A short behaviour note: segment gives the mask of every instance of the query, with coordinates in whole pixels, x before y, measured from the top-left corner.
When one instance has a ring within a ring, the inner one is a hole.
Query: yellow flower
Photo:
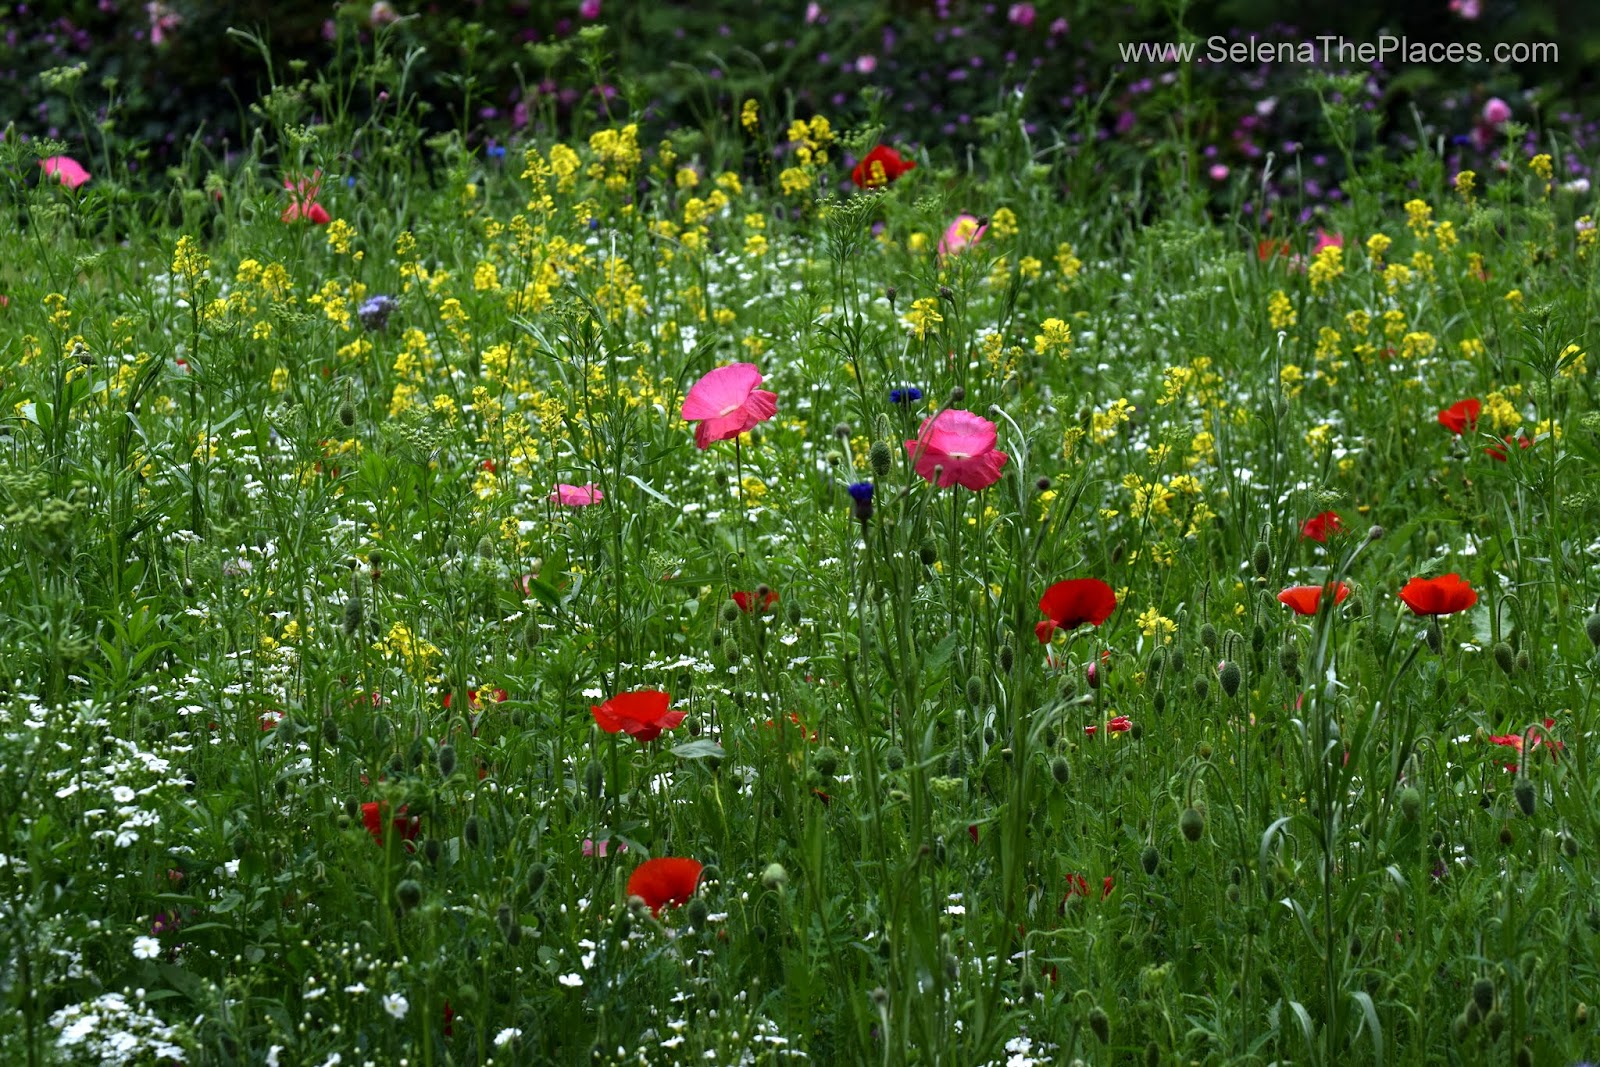
[[[1015,236],[1018,231],[1018,225],[1015,213],[1008,207],[1001,207],[994,212],[989,221],[989,231],[995,238],[1009,238]]]
[[[1328,245],[1318,252],[1309,267],[1307,273],[1313,292],[1320,292],[1343,274],[1343,247],[1338,245]]]
[[[1552,157],[1545,152],[1534,156],[1529,162],[1529,168],[1543,180],[1549,182],[1553,176],[1553,164]]]
[[[782,171],[779,176],[780,187],[784,195],[794,195],[808,190],[813,187],[813,178],[804,168],[792,167]]]
[[[1038,258],[1030,256],[1024,256],[1019,260],[1018,269],[1024,279],[1036,279],[1042,271],[1043,264]]]
[[[1157,608],[1152,606],[1140,613],[1137,619],[1137,623],[1143,636],[1148,637],[1154,637],[1160,635],[1163,643],[1167,643],[1177,631],[1176,622],[1162,615]]]
[[[938,297],[928,297],[914,301],[911,307],[903,317],[903,321],[913,329],[919,340],[925,340],[931,328],[944,321],[938,310]]]
[[[1283,290],[1277,290],[1271,296],[1268,303],[1269,323],[1273,329],[1281,330],[1295,325],[1297,316],[1289,297]],[[1319,261],[1322,256],[1319,252]]]
[[[759,126],[759,109],[757,101],[752,98],[744,101],[741,111],[740,122],[741,126],[746,132],[754,134]]]
[[[1383,257],[1392,244],[1392,240],[1387,235],[1380,233],[1375,233],[1366,240],[1366,249],[1369,257],[1375,264],[1381,264]]]
[[[1405,203],[1404,208],[1407,214],[1407,225],[1418,238],[1424,237],[1432,227],[1432,207],[1419,198],[1413,198]]]
[[[357,235],[355,228],[345,219],[341,218],[333,220],[327,227],[326,234],[327,247],[336,254],[348,254],[351,249],[351,243]]]
[[[1586,372],[1586,353],[1576,344],[1570,344],[1561,352],[1559,373],[1562,377],[1571,378],[1577,378],[1583,376]]]
[[[1457,175],[1454,182],[1455,191],[1465,201],[1469,203],[1473,200],[1476,180],[1476,173],[1471,170],[1462,170]]]
[[[1065,353],[1070,347],[1072,341],[1069,324],[1058,318],[1048,318],[1041,325],[1042,333],[1035,335],[1035,345],[1036,353],[1042,355],[1052,352]]]

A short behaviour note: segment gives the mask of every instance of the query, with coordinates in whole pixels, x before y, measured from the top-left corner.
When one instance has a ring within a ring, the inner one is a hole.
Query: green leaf
[[[725,752],[717,742],[707,739],[699,739],[679,745],[671,749],[672,754],[681,759],[725,758]]]

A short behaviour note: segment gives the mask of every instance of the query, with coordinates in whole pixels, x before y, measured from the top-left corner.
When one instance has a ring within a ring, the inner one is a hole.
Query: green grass
[[[1311,261],[1316,228],[1208,221],[1178,188],[1137,196],[1059,195],[1067,161],[998,139],[985,175],[923,164],[885,191],[818,198],[844,174],[838,145],[814,136],[827,161],[742,170],[737,110],[716,120],[702,155],[672,160],[620,133],[486,161],[442,139],[431,181],[409,155],[365,152],[377,129],[297,130],[290,96],[273,113],[285,146],[215,169],[199,156],[160,211],[126,203],[102,177],[73,192],[35,179],[34,156],[6,140],[0,323],[0,830],[0,1057],[7,1063],[707,1063],[1574,1063],[1595,1049],[1597,787],[1586,767],[1595,718],[1596,542],[1595,275],[1589,196],[1551,186],[1521,157],[1464,193],[1433,159],[1366,163],[1345,213],[1321,221],[1345,246]],[[991,418],[1008,463],[990,488],[936,488],[915,473],[904,444],[945,407]],[[779,411],[744,438],[697,450],[681,404],[702,374],[735,361],[758,364]],[[1037,640],[1044,590],[1073,576],[1104,579],[1119,601],[1106,622]],[[600,731],[589,708],[620,692],[665,690],[686,719],[650,743]],[[694,900],[653,914],[628,904],[629,874],[662,855],[705,863]],[[1396,598],[1408,579],[1459,572],[1478,593],[1472,608],[1426,623]],[[316,173],[330,226],[284,220],[284,178]],[[1276,600],[1279,589],[1345,581],[1349,599],[1302,619]],[[978,244],[940,258],[938,238],[961,210],[992,220]],[[1477,426],[1455,435],[1437,416],[1467,396],[1483,401]],[[567,509],[548,500],[557,483],[598,486],[602,503]],[[1333,510],[1343,524],[1324,544],[1301,537],[1304,521]],[[368,329],[358,308],[379,293],[396,301],[383,329]],[[730,595],[776,590],[770,611],[744,612]],[[871,480],[876,492],[864,523],[845,486]],[[368,834],[361,804],[409,833]]]

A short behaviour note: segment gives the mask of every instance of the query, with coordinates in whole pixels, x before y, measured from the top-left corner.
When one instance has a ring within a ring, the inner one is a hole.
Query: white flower
[[[571,988],[581,987],[584,983],[582,976],[575,972],[559,976],[558,981],[564,986]]]
[[[395,1019],[403,1019],[409,1010],[409,1002],[403,994],[385,994],[381,1000],[382,1008]]]
[[[493,1042],[496,1047],[503,1047],[522,1036],[522,1032],[521,1028],[509,1027],[502,1030],[494,1037]]]
[[[279,1057],[285,1046],[275,1044],[271,1046],[265,1060],[266,1067],[280,1067],[280,1062]]]
[[[149,936],[141,936],[135,939],[133,946],[133,954],[135,958],[147,960],[157,958],[161,951],[161,944],[156,938]]]

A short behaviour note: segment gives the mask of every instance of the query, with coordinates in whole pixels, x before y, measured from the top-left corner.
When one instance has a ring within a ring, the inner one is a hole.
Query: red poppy
[[[683,905],[693,896],[703,867],[699,861],[689,858],[661,857],[645,861],[633,871],[627,883],[627,895],[641,897],[651,909],[653,914],[658,916],[662,907],[668,904]]]
[[[1319,608],[1321,598],[1325,588],[1334,588],[1334,604],[1341,604],[1349,595],[1349,587],[1342,581],[1327,586],[1298,586],[1285,589],[1278,594],[1279,601],[1290,607],[1298,614],[1304,616],[1315,615]]]
[[[1497,461],[1508,462],[1508,451],[1498,446],[1492,445],[1484,448],[1484,452]],[[1503,438],[1507,447],[1515,442],[1523,451],[1529,448],[1534,444],[1532,440],[1525,436],[1520,436],[1514,441],[1509,435]]]
[[[1036,624],[1036,635],[1041,643],[1048,643],[1056,628],[1072,630],[1085,622],[1098,627],[1108,618],[1116,606],[1116,595],[1109,585],[1097,578],[1081,578],[1062,581],[1051,586],[1040,599],[1039,608],[1048,616],[1047,620]]]
[[[496,703],[503,702],[508,699],[508,692],[502,688],[497,688],[491,691],[484,691],[473,687],[467,691],[469,709],[476,711],[480,706],[480,694],[488,696]],[[446,693],[443,699],[443,706],[448,710],[452,705],[452,694]]]
[[[1325,511],[1304,522],[1301,529],[1301,539],[1325,543],[1330,535],[1344,532],[1342,521],[1337,513],[1332,511]]]
[[[674,728],[682,722],[686,713],[682,711],[670,710],[670,695],[661,691],[646,690],[620,694],[591,709],[594,719],[601,729],[609,733],[626,732],[641,742],[654,741],[664,730]]]
[[[796,712],[791,711],[786,717],[789,722],[798,728],[798,734],[803,741],[807,738],[807,732],[804,723]],[[770,718],[765,721],[765,727],[769,729],[777,729],[777,724]],[[815,743],[819,737],[817,730],[811,730],[809,736],[810,742]]]
[[[1290,253],[1290,246],[1287,241],[1279,239],[1263,238],[1257,242],[1256,251],[1258,261],[1265,263],[1281,255],[1286,256]]]
[[[1488,740],[1494,744],[1512,748],[1520,754],[1523,750],[1524,744],[1523,733],[1506,735],[1489,735]],[[1538,748],[1545,744],[1544,731],[1534,733],[1532,748]],[[1565,749],[1561,741],[1553,741],[1552,762],[1556,759],[1556,751]],[[1555,719],[1545,718],[1543,724],[1546,730],[1555,725]],[[1515,773],[1518,769],[1517,764],[1505,764],[1506,770]]]
[[[765,613],[768,608],[779,599],[779,594],[775,591],[769,589],[764,596],[759,596],[759,591],[754,593],[750,592],[738,591],[732,593],[731,597],[741,610],[747,614],[756,610],[758,600],[761,613]]]
[[[1454,614],[1471,607],[1477,602],[1478,594],[1457,574],[1452,573],[1429,579],[1412,577],[1397,596],[1416,614],[1434,616]]]
[[[1439,412],[1438,423],[1458,435],[1476,428],[1476,424],[1482,409],[1482,403],[1476,398],[1466,398]]]
[[[262,731],[267,732],[273,730],[285,717],[283,712],[274,709],[263,712],[259,718]]]
[[[384,826],[388,809],[387,802],[368,802],[361,805],[363,821],[368,831],[380,846],[384,845]],[[387,820],[394,830],[404,841],[411,841],[418,835],[419,820],[406,816],[406,807],[402,805],[394,819]]]
[[[1111,733],[1128,732],[1131,728],[1131,721],[1126,715],[1118,715],[1109,720],[1106,724],[1107,731]],[[1092,724],[1085,727],[1086,735],[1094,736],[1098,731],[1098,726]]]
[[[327,225],[332,218],[317,200],[320,190],[321,171],[316,171],[310,178],[286,178],[283,184],[285,189],[291,193],[291,203],[282,213],[281,220],[287,224],[303,218],[317,225]]]
[[[1067,889],[1061,903],[1062,912],[1073,897],[1082,897],[1086,899],[1091,897],[1090,883],[1084,875],[1076,873],[1070,873],[1065,876]],[[1108,875],[1104,878],[1102,883],[1100,899],[1108,898],[1114,887],[1113,877]]]
[[[858,188],[879,188],[896,180],[905,173],[916,168],[916,162],[903,157],[892,147],[877,145],[854,167],[851,179]]]

